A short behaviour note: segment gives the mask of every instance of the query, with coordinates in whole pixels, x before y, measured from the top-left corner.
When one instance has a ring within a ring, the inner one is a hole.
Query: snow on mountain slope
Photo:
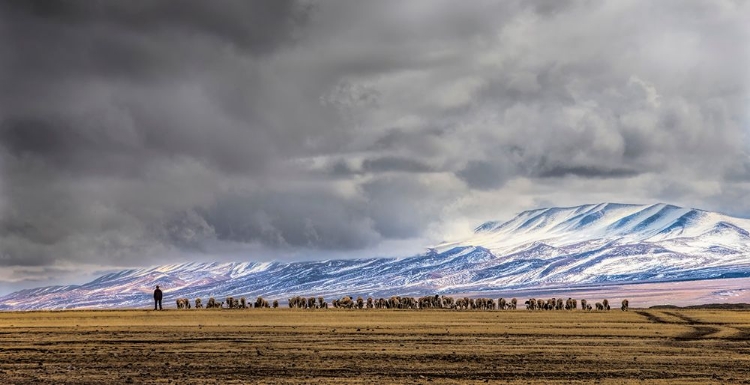
[[[35,309],[149,307],[152,290],[157,283],[164,288],[167,306],[177,298],[244,296],[251,300],[259,295],[285,303],[287,298],[295,295],[335,297],[346,295],[377,296],[442,294],[538,288],[573,287],[579,285],[686,280],[750,276],[750,220],[730,217],[722,214],[664,204],[642,205],[603,203],[571,207],[545,208],[523,212],[507,222],[492,221],[477,227],[473,235],[463,240],[439,245],[422,254],[406,258],[381,258],[295,262],[184,263],[123,271],[106,275],[81,286],[58,286],[19,291],[0,298],[0,309]]]
[[[535,242],[543,242],[554,247],[561,247],[573,244],[601,239],[623,243],[646,242],[657,242],[679,238],[691,241],[694,245],[702,241],[712,245],[727,244],[745,251],[750,250],[744,240],[748,240],[746,229],[750,229],[750,220],[730,217],[725,215],[693,209],[688,209],[666,204],[642,205],[634,205],[603,203],[601,204],[562,208],[552,208],[526,211],[506,223],[489,222],[477,228],[474,235],[468,238],[438,246],[437,250],[464,244],[483,246],[498,255],[502,255],[516,248]]]

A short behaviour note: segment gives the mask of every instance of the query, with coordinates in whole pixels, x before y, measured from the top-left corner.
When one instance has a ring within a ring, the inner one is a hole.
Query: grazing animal
[[[278,300],[274,300],[273,303],[273,305],[272,305],[274,309],[278,308],[279,307],[279,303]]]
[[[267,300],[266,300],[259,296],[256,300],[254,304],[254,307],[257,308],[269,308],[270,306]]]
[[[223,302],[219,302],[217,301],[212,297],[210,297],[207,303],[206,308],[222,308]]]
[[[201,298],[196,298],[195,301],[195,307],[196,309],[203,308],[202,302]]]
[[[590,310],[590,306],[587,305],[587,300],[582,298],[581,303],[582,310]]]
[[[290,308],[306,308],[307,304],[307,299],[304,297],[299,296],[295,296],[295,297],[290,298],[288,303]]]
[[[629,301],[627,299],[623,299],[621,303],[621,310],[623,311],[627,311],[629,307]]]
[[[596,310],[604,310],[604,307],[602,303],[598,302],[595,304]]]
[[[610,308],[609,301],[606,299],[605,298],[602,302],[603,308],[606,310],[610,310]]]

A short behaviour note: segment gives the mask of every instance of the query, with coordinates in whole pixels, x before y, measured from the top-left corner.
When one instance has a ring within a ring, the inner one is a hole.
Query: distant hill
[[[544,289],[613,284],[696,280],[750,276],[750,220],[731,217],[717,213],[665,204],[641,205],[602,203],[572,207],[556,207],[525,211],[508,221],[494,221],[483,224],[468,238],[435,246],[422,254],[407,258],[379,258],[291,262],[184,263],[123,271],[106,275],[84,285],[46,287],[16,292],[0,298],[0,309],[40,309],[136,307],[148,303],[153,287],[158,283],[165,288],[165,302],[180,297],[262,296],[285,301],[290,295],[320,295],[329,298],[351,295],[385,297],[393,295],[412,296],[540,288]]]

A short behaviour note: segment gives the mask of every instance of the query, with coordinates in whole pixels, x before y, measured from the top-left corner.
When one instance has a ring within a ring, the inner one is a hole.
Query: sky
[[[669,203],[750,218],[750,2],[729,0],[599,1],[586,0],[516,1],[341,1],[28,1],[4,1],[0,7],[0,294],[27,287],[82,283],[111,270],[193,261],[277,261],[414,255],[439,242],[465,236],[485,220],[508,220],[525,209],[604,202]]]

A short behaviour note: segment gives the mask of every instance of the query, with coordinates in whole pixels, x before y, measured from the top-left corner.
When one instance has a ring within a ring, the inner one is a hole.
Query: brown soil
[[[453,384],[498,383],[520,384],[583,383],[610,384],[722,384],[750,382],[750,312],[719,310],[649,310],[597,312],[569,311],[539,312],[519,311],[483,311],[303,310],[223,310],[11,312],[0,312],[0,383],[7,384],[247,384]]]

